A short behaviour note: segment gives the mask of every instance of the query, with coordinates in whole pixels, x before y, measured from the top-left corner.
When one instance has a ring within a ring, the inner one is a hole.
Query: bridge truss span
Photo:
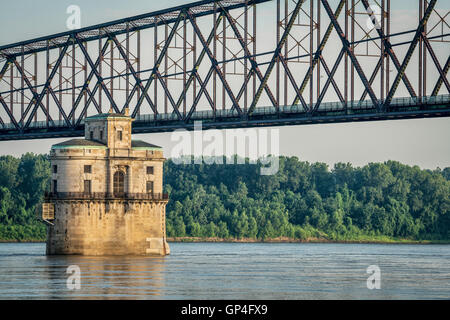
[[[450,116],[448,69],[450,65],[450,7],[442,0],[403,0],[392,2],[388,0],[206,0],[13,44],[0,46],[0,140],[44,138],[82,135],[86,116],[110,111],[121,112],[127,107],[135,120],[135,133],[170,131],[179,128],[192,129],[194,121],[204,121],[204,128],[221,128],[400,119]]]

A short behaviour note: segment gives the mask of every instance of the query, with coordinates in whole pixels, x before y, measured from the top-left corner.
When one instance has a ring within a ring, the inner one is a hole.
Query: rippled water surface
[[[45,256],[45,244],[4,244],[0,245],[0,299],[450,299],[450,245],[318,244],[203,243],[170,243],[172,255],[164,257],[94,257],[72,256]],[[370,265],[377,265],[381,271],[381,289],[368,290],[366,269]],[[71,265],[78,265],[81,273],[80,290],[68,290],[66,269]]]

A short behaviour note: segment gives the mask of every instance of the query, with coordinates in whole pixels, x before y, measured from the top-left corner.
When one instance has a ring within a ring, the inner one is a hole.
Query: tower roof
[[[72,139],[56,144],[52,145],[52,149],[56,149],[77,148],[99,148],[103,149],[106,148],[106,145],[100,142],[91,140],[83,139]]]
[[[124,113],[114,113],[112,108],[111,108],[108,113],[103,113],[91,116],[86,118],[85,121],[93,120],[108,119],[116,118],[133,120],[129,115],[129,109],[127,108],[124,109]]]
[[[127,119],[131,119],[130,117],[123,114],[117,113],[101,113],[103,114],[99,114],[91,116],[86,118],[85,121],[94,120],[106,119],[115,118]]]
[[[107,147],[106,145],[98,141],[83,139],[72,139],[53,145],[51,149],[55,149],[84,148],[90,148],[106,149]],[[162,149],[162,147],[139,140],[133,140],[131,143],[131,147],[134,149],[144,149],[151,150]]]
[[[155,145],[139,140],[133,140],[131,144],[132,148],[135,149],[162,149],[162,147]]]

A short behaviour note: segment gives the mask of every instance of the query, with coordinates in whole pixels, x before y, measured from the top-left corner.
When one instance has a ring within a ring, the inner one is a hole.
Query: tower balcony
[[[168,201],[169,198],[167,193],[117,193],[95,192],[88,193],[82,192],[45,192],[44,197],[45,201],[58,200],[145,200],[164,201]]]

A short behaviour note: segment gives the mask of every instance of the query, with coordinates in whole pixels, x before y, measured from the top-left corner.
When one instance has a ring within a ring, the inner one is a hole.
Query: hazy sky
[[[425,168],[450,167],[450,118],[440,118],[438,119],[403,120],[338,124],[328,124],[280,127],[280,153],[286,155],[295,155],[304,160],[312,162],[318,161],[325,162],[332,166],[335,162],[350,162],[356,165],[363,165],[369,162],[396,160],[412,165],[416,164]],[[82,27],[102,22],[165,8],[188,2],[179,0],[156,1],[142,0],[129,1],[115,0],[77,1],[55,0],[17,0],[4,2],[0,14],[0,45],[11,43],[66,30],[66,8],[72,4],[80,5],[82,12]],[[46,153],[53,144],[66,139],[48,139],[41,140],[0,142],[0,155],[9,154],[19,156],[25,152]],[[160,134],[146,134],[136,135],[135,138],[163,146],[168,151],[174,145],[170,140],[170,132]],[[392,10],[401,10],[417,1],[392,0]],[[438,8],[449,11],[449,1],[438,0]],[[276,14],[272,12],[263,12],[267,15]]]

